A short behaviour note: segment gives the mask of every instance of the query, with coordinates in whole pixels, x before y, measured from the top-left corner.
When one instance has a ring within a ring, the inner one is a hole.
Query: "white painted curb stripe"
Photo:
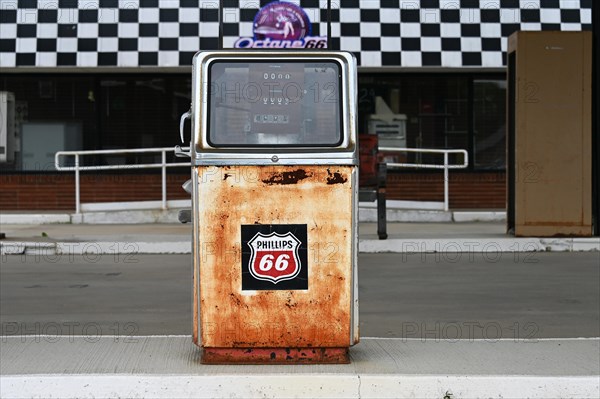
[[[539,377],[506,375],[500,376],[403,375],[391,375],[277,374],[239,375],[17,375],[0,377],[3,399],[40,397],[53,398],[108,398],[131,397],[174,398],[219,398],[223,397],[266,398],[411,398],[433,397],[441,398],[448,394],[456,398],[547,398],[551,397],[572,398],[597,398],[600,389],[598,376],[557,376]]]
[[[86,254],[90,255],[97,254],[120,254],[124,255],[145,254],[191,254],[191,250],[192,246],[191,241],[175,241],[173,242],[69,242],[71,243],[63,242],[56,243],[56,253],[62,255],[81,255]]]
[[[46,224],[67,224],[71,223],[71,216],[68,214],[53,213],[27,214],[22,214],[2,213],[0,216],[0,224],[31,224],[35,225]]]
[[[492,256],[494,254],[505,252],[563,252],[586,251],[600,251],[600,238],[570,238],[556,239],[534,238],[477,238],[467,238],[403,239],[371,240],[359,240],[359,253],[382,253],[386,252],[410,254],[423,253],[481,253]]]
[[[533,338],[527,341],[535,342],[540,341],[550,341],[548,342],[557,341],[600,341],[600,337],[576,337],[572,338]],[[370,340],[403,341],[401,342],[410,341],[427,341],[427,338],[419,338],[387,337],[365,337],[361,336],[360,339]],[[496,339],[474,338],[467,339],[459,339],[455,341],[462,342],[460,341],[467,342],[513,342],[516,340],[513,338],[500,338]],[[15,337],[19,337],[16,334]]]
[[[82,204],[83,213],[77,214],[64,213],[34,214],[30,213],[22,214],[11,213],[0,215],[0,224],[11,224],[30,225],[66,223],[79,224],[106,224],[177,223],[177,212],[182,208],[191,208],[185,204],[190,200],[176,201],[168,201],[169,209],[165,210],[160,209],[160,201],[128,203],[110,203]],[[422,203],[421,208],[411,202],[387,200],[387,222],[451,222],[506,221],[506,211],[487,211],[473,212],[440,210],[438,203]],[[371,203],[361,203],[359,209],[359,222],[377,222],[376,202]]]

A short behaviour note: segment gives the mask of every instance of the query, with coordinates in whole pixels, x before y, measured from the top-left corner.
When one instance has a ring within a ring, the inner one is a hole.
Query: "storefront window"
[[[14,162],[2,164],[2,171],[54,171],[54,153],[61,150],[77,150],[169,147],[178,143],[178,122],[180,115],[190,107],[191,77],[186,74],[148,74],[60,75],[4,74],[0,79],[0,91],[14,93],[16,108],[15,117],[19,137],[16,141]],[[496,170],[505,168],[505,108],[506,82],[503,74],[484,74],[360,73],[359,78],[358,107],[359,133],[378,134],[381,146],[442,149],[447,148],[468,150],[470,158],[470,170]],[[145,155],[129,156],[125,159],[114,155],[95,159],[89,158],[88,162],[108,164],[154,162]],[[403,161],[440,163],[439,157],[405,154]]]
[[[81,149],[97,136],[96,104],[90,100],[94,89],[94,81],[91,77],[79,76],[73,77],[40,75],[27,77],[4,74],[0,87],[0,91],[11,93],[15,99],[14,121],[8,123],[15,123],[16,140],[14,140],[12,148],[8,148],[14,161],[2,165],[2,170],[47,171],[54,171],[54,155],[56,151]]]
[[[470,169],[502,169],[504,156],[505,81],[502,76],[490,79],[479,79],[470,74],[410,74],[364,74],[359,77],[359,133],[378,134],[380,146],[438,149],[463,149],[468,151],[471,158]],[[409,153],[400,161],[440,163],[440,156],[422,155]],[[458,158],[450,162],[462,162]]]
[[[505,169],[506,133],[506,79],[477,79],[473,81],[474,93],[474,133],[472,161],[475,168],[480,169]]]
[[[2,171],[54,171],[54,155],[57,151],[68,150],[120,149],[133,148],[168,147],[178,144],[178,122],[180,115],[189,108],[191,96],[191,78],[187,75],[156,75],[142,74],[120,75],[15,75],[5,74],[0,80],[0,91],[13,93],[16,107],[15,117],[17,136],[15,148],[9,149],[15,153],[14,162],[2,164]],[[108,164],[155,162],[144,155],[122,157],[110,156],[86,157],[83,163]]]

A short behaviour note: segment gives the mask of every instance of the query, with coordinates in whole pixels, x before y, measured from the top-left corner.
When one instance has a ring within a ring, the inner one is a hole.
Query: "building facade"
[[[0,5],[0,92],[11,93],[15,102],[16,138],[4,151],[11,156],[1,164],[0,210],[74,209],[73,175],[54,171],[53,153],[58,150],[166,147],[178,144],[178,117],[189,108],[191,96],[191,60],[196,51],[218,49],[220,28],[224,47],[232,47],[243,37],[253,38],[253,18],[268,1],[223,0],[222,24],[217,0],[1,0]],[[332,1],[330,13],[324,0],[302,0],[290,2],[301,6],[312,23],[311,36],[324,38],[330,25],[330,47],[355,53],[359,67],[359,133],[381,133],[401,147],[466,149],[471,160],[468,169],[450,174],[450,204],[452,208],[505,208],[506,55],[508,36],[518,30],[591,31],[592,0],[356,0]],[[135,173],[127,170],[110,173],[91,173],[82,175],[82,202],[93,202],[155,199],[160,196],[160,175],[152,171]],[[391,198],[410,200],[442,200],[443,176],[438,172],[409,169],[390,172],[387,189]],[[189,171],[175,168],[169,172],[169,198],[186,198],[179,185],[188,178]],[[148,157],[111,157],[92,160],[96,163],[148,162]]]

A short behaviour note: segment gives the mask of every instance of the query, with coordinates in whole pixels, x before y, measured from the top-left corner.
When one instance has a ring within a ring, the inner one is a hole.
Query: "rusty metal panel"
[[[353,266],[355,239],[353,225],[356,221],[354,202],[355,166],[198,166],[196,172],[198,181],[195,213],[197,230],[195,244],[195,288],[199,304],[195,316],[200,332],[202,346],[215,348],[346,347],[354,344],[355,337],[350,337],[353,309]],[[308,288],[299,290],[242,290],[242,256],[241,225],[306,225],[308,244]]]
[[[325,364],[350,364],[349,347],[337,348],[321,348],[311,347],[309,348],[206,348],[202,354],[202,363],[209,364],[260,364],[264,363],[273,364],[308,364],[312,363]]]

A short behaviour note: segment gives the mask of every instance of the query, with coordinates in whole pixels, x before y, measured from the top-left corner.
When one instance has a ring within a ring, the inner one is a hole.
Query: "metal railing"
[[[386,163],[387,167],[396,168],[413,168],[436,169],[444,169],[444,210],[449,211],[449,169],[463,169],[468,167],[468,153],[466,150],[458,149],[427,149],[411,148],[389,147],[379,147],[379,152],[390,153],[404,153],[408,152],[422,154],[443,154],[443,164],[412,163]],[[449,164],[449,154],[463,154],[463,164]]]
[[[55,154],[55,168],[59,171],[75,171],[75,196],[76,214],[81,213],[80,187],[80,171],[115,170],[154,169],[160,168],[162,173],[161,185],[162,199],[162,209],[167,209],[167,198],[166,169],[170,167],[181,167],[190,166],[190,162],[167,162],[167,153],[176,151],[175,147],[165,147],[161,148],[144,148],[136,149],[102,150],[70,151],[60,151]],[[161,163],[127,164],[95,165],[89,165],[81,166],[81,160],[82,156],[99,155],[138,154],[161,154]],[[64,157],[74,157],[74,161],[73,166],[62,165],[60,159]]]
[[[108,150],[64,151],[60,151],[55,154],[55,168],[59,171],[75,171],[75,196],[76,214],[81,213],[80,183],[80,171],[154,169],[161,168],[161,199],[162,209],[167,209],[166,169],[170,167],[183,167],[190,166],[190,162],[175,162],[167,163],[167,153],[176,152],[176,147],[165,147],[161,148],[152,148]],[[386,163],[389,168],[411,168],[444,169],[444,210],[449,211],[449,169],[465,169],[468,165],[468,154],[466,150],[458,149],[426,149],[391,147],[379,147],[379,152],[392,153],[404,153],[409,152],[423,154],[443,154],[443,164],[411,163]],[[99,155],[140,154],[152,154],[161,153],[161,163],[127,164],[95,165],[80,166],[82,156]],[[449,164],[449,154],[463,154],[463,164]],[[62,165],[60,160],[66,157],[74,157],[73,166]]]

